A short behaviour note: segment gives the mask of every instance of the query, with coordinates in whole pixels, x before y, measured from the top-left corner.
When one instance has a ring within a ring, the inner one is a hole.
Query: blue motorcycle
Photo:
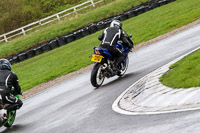
[[[92,60],[95,64],[92,70],[91,75],[91,80],[90,78],[91,84],[95,87],[99,87],[103,84],[105,77],[109,78],[117,75],[118,76],[123,76],[127,70],[129,62],[128,53],[129,53],[131,49],[127,47],[123,46],[121,42],[117,42],[116,47],[120,49],[120,50],[124,52],[125,56],[124,60],[121,62],[119,68],[116,68],[119,70],[113,69],[114,67],[115,58],[109,53],[107,49],[99,47],[94,47],[94,53],[92,57],[91,62]]]

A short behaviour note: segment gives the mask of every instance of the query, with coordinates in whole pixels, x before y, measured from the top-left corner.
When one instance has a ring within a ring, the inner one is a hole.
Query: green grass
[[[115,15],[129,9],[135,5],[137,5],[141,3],[147,1],[147,0],[117,0],[113,2],[100,7],[95,8],[91,8],[91,11],[87,13],[80,14],[66,19],[59,22],[54,23],[41,28],[36,32],[32,32],[28,35],[19,37],[6,43],[0,45],[0,58],[9,56],[17,53],[21,51],[26,50],[32,47],[37,45],[41,42],[54,38],[61,35],[66,34],[73,31],[74,30],[82,27],[93,22],[95,22],[104,18]]]
[[[98,46],[100,42],[98,41],[97,37],[102,31],[96,33],[66,45],[43,54],[27,60],[23,62],[13,65],[13,71],[17,73],[19,76],[20,83],[22,87],[23,91],[27,90],[33,87],[42,83],[60,76],[64,75],[88,65],[92,63],[89,57],[93,52],[93,47]],[[123,22],[124,28],[128,33],[133,35],[133,40],[136,44],[153,38],[162,34],[166,33],[179,27],[194,21],[200,18],[200,7],[197,5],[200,5],[200,0],[190,0],[190,2],[187,0],[177,0],[177,1],[150,11],[128,20]]]
[[[160,79],[160,81],[165,85],[174,88],[185,88],[196,87],[200,86],[200,50],[199,50],[194,53],[190,54],[190,55],[185,57],[181,60],[174,64],[170,66],[170,72],[163,75]]]
[[[25,61],[17,64],[13,66],[15,72],[19,75],[20,83],[22,86],[23,90],[26,90],[34,86],[47,81],[51,79],[53,79],[69,73],[88,65],[92,62],[88,61],[90,60],[89,56],[91,55],[94,44],[97,44],[96,36],[92,35],[85,38],[69,44],[65,46],[56,49],[48,52],[41,55]],[[92,38],[94,39],[89,39]]]

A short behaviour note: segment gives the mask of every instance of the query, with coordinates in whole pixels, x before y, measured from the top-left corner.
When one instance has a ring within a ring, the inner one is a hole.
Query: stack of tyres
[[[58,46],[61,46],[66,44],[68,42],[65,42],[65,36],[63,36],[59,37],[58,39],[56,39]]]
[[[69,43],[75,40],[74,34],[72,33],[70,33],[64,36],[64,38],[66,43]]]
[[[45,52],[52,50],[51,49],[49,43],[45,43],[41,46],[44,53]]]
[[[51,49],[55,49],[55,48],[59,47],[58,43],[56,39],[54,39],[50,41],[49,44],[49,45]]]
[[[39,55],[39,54],[43,53],[43,50],[41,46],[37,47],[32,50],[35,52],[35,55]]]
[[[87,26],[83,28],[82,31],[82,37],[84,37],[91,34],[91,33],[88,26]]]
[[[22,53],[17,56],[18,58],[19,63],[20,62],[26,60],[27,58],[27,57],[26,53]]]
[[[89,30],[91,34],[97,32],[98,30],[97,25],[94,23],[93,23],[88,26],[88,30]]]
[[[27,56],[27,58],[30,58],[35,56],[35,51],[32,49],[26,52]]]
[[[102,30],[102,29],[106,28],[106,26],[104,22],[105,21],[99,21],[97,24],[97,28],[98,30]]]

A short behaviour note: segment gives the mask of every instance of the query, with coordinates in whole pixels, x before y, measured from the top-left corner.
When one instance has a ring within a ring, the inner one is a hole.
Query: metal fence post
[[[75,7],[74,6],[74,10],[75,14],[78,14]]]
[[[42,23],[40,19],[39,21],[39,25],[42,25]]]
[[[56,15],[58,20],[59,22],[60,20],[59,14]]]
[[[8,41],[6,37],[6,35],[4,35],[4,38],[5,42],[9,42]]]
[[[93,6],[94,8],[95,6],[94,1],[92,0],[90,0],[90,1]]]
[[[23,35],[27,35],[25,33],[25,31],[22,27],[22,31]]]

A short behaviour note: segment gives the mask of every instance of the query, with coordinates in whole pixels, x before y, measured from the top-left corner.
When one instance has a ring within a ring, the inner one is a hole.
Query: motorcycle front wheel
[[[15,120],[16,115],[16,111],[10,111],[12,112],[8,112],[8,116],[9,114],[8,119],[4,126],[7,127],[11,127]]]
[[[103,84],[105,77],[103,73],[103,71],[102,66],[103,68],[102,64],[96,63],[93,68],[91,74],[91,80],[90,78],[91,84],[95,87],[99,87]]]
[[[127,56],[126,62],[123,63],[123,67],[120,72],[117,73],[117,75],[121,77],[124,76],[124,75],[126,72],[128,68],[129,60],[129,58]]]

